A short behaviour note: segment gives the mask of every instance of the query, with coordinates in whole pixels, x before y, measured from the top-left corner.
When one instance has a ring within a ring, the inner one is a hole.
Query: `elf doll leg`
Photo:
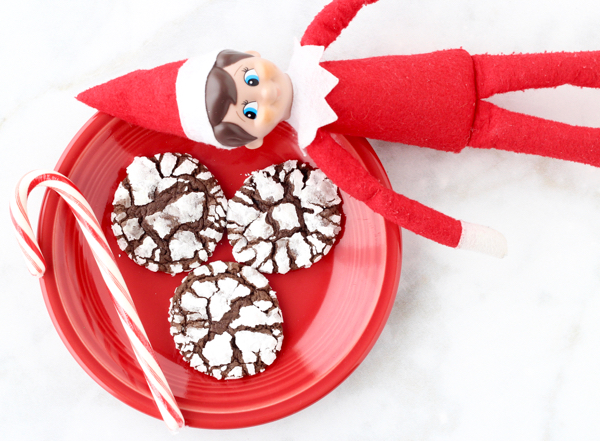
[[[536,88],[555,87],[566,84],[584,87],[600,88],[600,51],[588,52],[499,55],[481,55],[473,56],[478,100],[469,146],[480,148],[491,148],[543,156],[589,164],[600,167],[600,128],[595,128],[573,126],[505,110],[488,102],[480,100],[498,93]]]
[[[475,79],[478,96],[482,100],[495,94],[535,88],[549,88],[567,84],[582,87],[600,88],[600,51],[590,51],[588,52],[564,52],[502,55],[476,55],[472,56],[475,72]]]

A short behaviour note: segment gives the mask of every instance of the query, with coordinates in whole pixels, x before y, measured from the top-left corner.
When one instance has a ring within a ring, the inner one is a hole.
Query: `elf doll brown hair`
[[[237,100],[237,91],[236,86],[230,74],[224,70],[224,68],[242,59],[253,57],[249,54],[232,50],[223,50],[218,55],[214,65],[208,75],[206,83],[206,107],[210,123],[213,128],[214,134],[216,138],[221,144],[231,147],[237,147],[249,143],[257,138],[248,133],[238,125],[233,123],[223,121],[224,118],[231,104],[236,104]]]

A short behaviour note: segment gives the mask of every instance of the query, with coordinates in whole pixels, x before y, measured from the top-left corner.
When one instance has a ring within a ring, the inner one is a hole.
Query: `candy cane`
[[[170,430],[175,431],[184,426],[184,419],[161,369],[158,364],[148,338],[136,310],[129,292],[93,210],[80,192],[68,178],[57,172],[40,170],[30,172],[21,178],[10,201],[10,211],[19,244],[25,256],[30,272],[37,277],[42,277],[45,271],[45,262],[31,227],[26,209],[27,199],[32,190],[38,186],[45,186],[57,192],[70,206],[90,247],[110,292],[116,310],[128,336],[133,349],[161,415]]]

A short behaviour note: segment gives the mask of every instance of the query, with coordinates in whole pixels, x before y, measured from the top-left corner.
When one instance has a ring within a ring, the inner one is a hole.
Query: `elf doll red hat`
[[[223,148],[233,148],[221,144],[215,137],[206,108],[206,81],[209,73],[214,66],[216,57],[223,50],[215,50],[205,54],[185,60],[165,64],[151,69],[135,71],[84,91],[77,96],[78,100],[100,111],[148,129],[171,134]]]

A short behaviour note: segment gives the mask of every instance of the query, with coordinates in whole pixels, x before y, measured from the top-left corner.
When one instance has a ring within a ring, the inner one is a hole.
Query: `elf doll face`
[[[292,84],[289,76],[280,70],[275,64],[261,57],[259,53],[252,51],[247,51],[254,56],[237,61],[223,69],[231,75],[235,83],[237,91],[237,102],[230,105],[223,121],[236,124],[257,139],[246,144],[247,148],[254,149],[262,146],[263,138],[274,129],[276,125],[290,117],[293,94]]]

